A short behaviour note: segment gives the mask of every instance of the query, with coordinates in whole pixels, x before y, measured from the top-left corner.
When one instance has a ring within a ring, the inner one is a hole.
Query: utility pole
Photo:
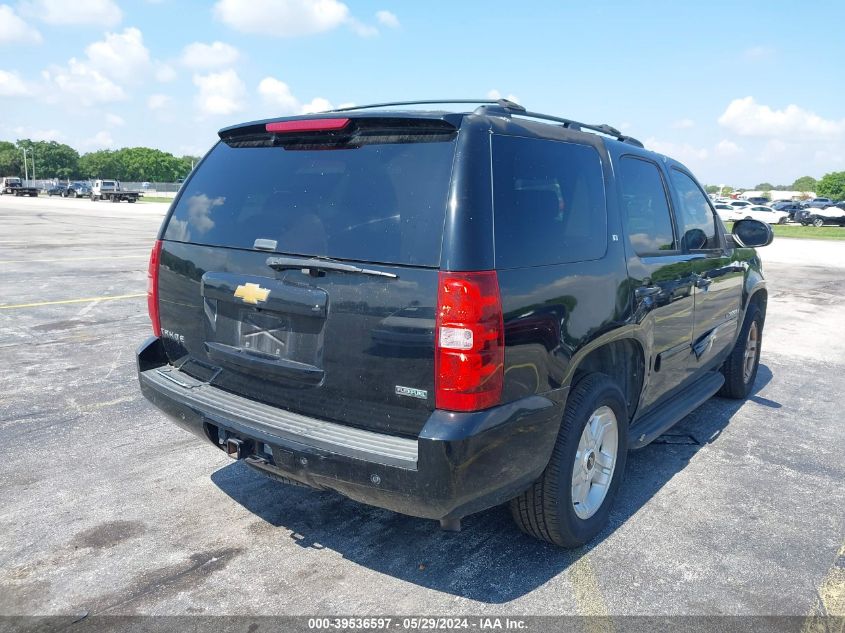
[[[25,181],[28,181],[28,171],[27,154],[27,150],[26,148],[22,148],[24,159],[25,177]]]

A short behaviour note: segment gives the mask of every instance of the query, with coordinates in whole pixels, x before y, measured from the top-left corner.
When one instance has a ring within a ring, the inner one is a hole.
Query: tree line
[[[172,182],[186,177],[200,157],[186,155],[181,157],[160,150],[143,147],[123,148],[115,150],[100,150],[80,155],[76,150],[68,145],[54,141],[35,141],[24,139],[16,142],[0,141],[0,176],[24,176],[27,171],[31,179],[34,174],[39,179],[75,180],[80,179],[112,178],[124,181]],[[24,154],[27,162],[24,169]]]
[[[766,182],[757,184],[752,190],[763,192],[764,196],[772,191],[783,191],[814,192],[817,196],[840,200],[845,199],[845,171],[841,172],[833,172],[826,174],[818,180],[810,176],[803,176],[797,179],[790,185],[776,185]],[[708,193],[721,193],[718,185],[709,185],[705,188]],[[730,186],[722,186],[721,191],[722,195],[728,195],[736,189]]]

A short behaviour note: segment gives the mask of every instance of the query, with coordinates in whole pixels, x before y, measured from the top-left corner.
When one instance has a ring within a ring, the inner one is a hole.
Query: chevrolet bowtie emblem
[[[246,283],[246,284],[238,286],[234,294],[235,297],[241,299],[246,303],[254,305],[260,302],[266,301],[270,293],[269,289],[263,288],[259,285],[254,283]]]

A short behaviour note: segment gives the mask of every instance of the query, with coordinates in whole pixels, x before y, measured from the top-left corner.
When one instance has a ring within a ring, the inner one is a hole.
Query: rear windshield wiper
[[[320,271],[324,271],[328,270],[349,273],[361,274],[392,278],[398,278],[397,274],[372,269],[368,269],[334,260],[328,258],[318,257],[301,258],[299,257],[268,257],[266,261],[266,265],[276,270],[300,269],[313,275]]]

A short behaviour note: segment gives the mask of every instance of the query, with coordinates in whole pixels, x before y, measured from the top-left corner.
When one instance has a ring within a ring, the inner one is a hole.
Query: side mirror
[[[732,230],[732,235],[735,242],[741,247],[762,247],[771,244],[774,238],[774,234],[772,228],[766,223],[752,219],[745,219],[734,222]]]

